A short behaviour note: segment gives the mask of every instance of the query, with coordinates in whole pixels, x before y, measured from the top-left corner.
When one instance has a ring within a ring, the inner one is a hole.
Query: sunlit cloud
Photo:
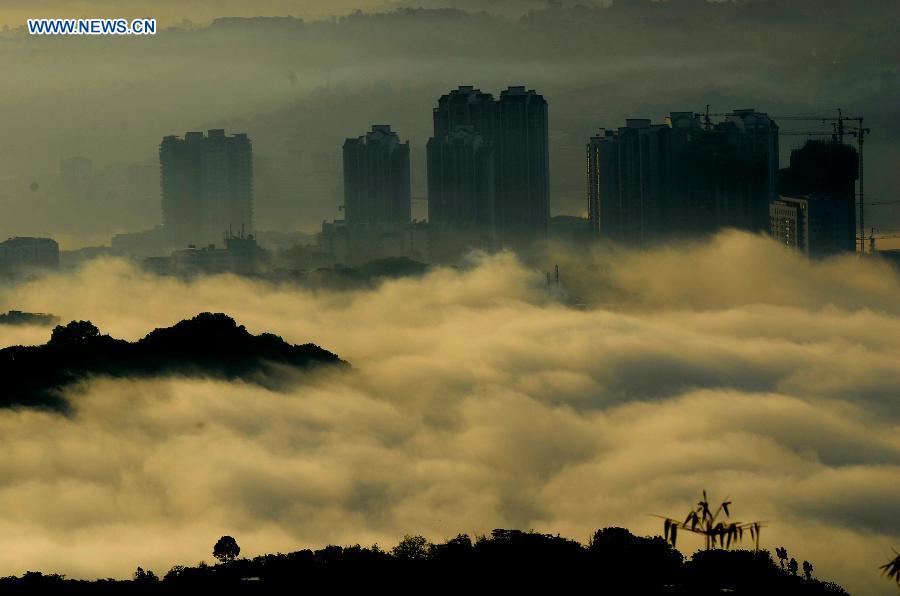
[[[762,547],[782,546],[815,563],[817,573],[863,593],[888,593],[874,566],[900,537],[896,511],[900,506],[899,335],[898,276],[886,265],[850,258],[812,264],[761,237],[727,232],[706,243],[641,252],[601,249],[579,257],[558,249],[537,260],[562,265],[562,292],[549,292],[541,267],[526,266],[511,253],[477,256],[463,269],[438,268],[422,278],[395,280],[365,292],[311,291],[225,276],[186,281],[150,276],[121,261],[95,261],[76,273],[51,276],[0,290],[0,307],[52,312],[66,319],[89,319],[111,335],[131,339],[201,311],[226,311],[253,332],[274,331],[293,343],[316,342],[353,363],[352,371],[299,377],[287,392],[202,379],[92,380],[69,389],[73,416],[25,410],[0,411],[0,444],[7,455],[0,467],[0,569],[7,574],[35,568],[87,577],[129,574],[138,564],[164,573],[171,565],[209,559],[212,543],[225,532],[236,536],[247,555],[335,543],[394,544],[404,533],[421,533],[435,540],[507,526],[555,532],[583,540],[597,527],[617,525],[651,535],[661,530],[652,514],[680,515],[704,488],[717,497],[731,496],[737,519],[766,519]],[[0,330],[3,344],[45,342],[49,329],[19,328]],[[679,546],[687,552],[700,546],[687,539]]]

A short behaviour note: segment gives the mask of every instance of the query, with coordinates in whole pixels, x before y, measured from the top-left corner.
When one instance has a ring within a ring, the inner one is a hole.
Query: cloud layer
[[[228,312],[252,332],[274,331],[293,343],[317,342],[353,363],[353,372],[299,379],[288,393],[199,379],[93,380],[70,390],[77,412],[70,417],[32,411],[0,411],[0,574],[39,569],[89,577],[128,574],[139,564],[164,573],[170,565],[206,559],[217,536],[233,534],[247,555],[335,543],[393,544],[405,533],[422,533],[434,539],[510,526],[559,533],[583,540],[596,528],[622,524],[641,534],[661,531],[654,514],[682,515],[704,488],[715,498],[731,497],[737,520],[765,520],[762,547],[787,546],[793,556],[813,561],[818,574],[863,593],[892,593],[875,569],[900,541],[900,407],[900,312],[898,275],[886,266],[850,258],[812,264],[762,238],[727,232],[709,243],[634,252],[601,248],[581,258],[556,250],[526,266],[512,254],[477,257],[463,269],[438,269],[421,279],[393,280],[372,291],[357,293],[308,292],[225,276],[185,282],[148,276],[119,261],[97,261],[75,274],[55,276],[0,290],[0,307],[52,312],[65,319],[90,319],[107,333],[130,339],[204,310]],[[44,342],[47,329],[0,329],[1,344]],[[560,262],[563,289],[549,293],[542,272]],[[701,544],[686,536],[680,546],[687,553]]]

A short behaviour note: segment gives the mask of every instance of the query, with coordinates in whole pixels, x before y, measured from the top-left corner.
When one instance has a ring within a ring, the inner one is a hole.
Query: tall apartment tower
[[[434,137],[440,138],[450,134],[457,126],[472,126],[476,132],[482,136],[486,143],[494,144],[497,139],[497,129],[499,125],[498,114],[498,105],[492,94],[483,92],[471,86],[461,86],[438,99],[438,105],[433,111]]]
[[[511,87],[502,92],[499,100],[470,86],[462,86],[440,98],[434,112],[434,134],[428,145],[429,222],[437,228],[446,230],[489,229],[491,236],[503,242],[514,243],[546,236],[549,219],[549,154],[547,101],[537,93],[524,87]]]
[[[201,132],[188,132],[181,138],[174,136],[165,136],[159,148],[161,176],[163,227],[167,243],[184,247],[189,244],[202,245],[221,243],[229,233],[253,232],[253,174],[251,142],[245,133],[226,136],[223,129],[212,129],[205,135]]]
[[[593,136],[587,144],[586,169],[588,207],[593,233],[599,237],[633,245],[640,245],[668,238],[698,238],[728,227],[757,232],[769,230],[769,204],[777,198],[778,148],[778,127],[766,114],[750,110],[736,110],[716,125],[691,112],[672,112],[663,124],[654,125],[647,119],[628,119],[625,127]]]
[[[467,240],[477,241],[478,237],[492,238],[494,234],[495,200],[496,180],[494,166],[494,147],[471,125],[457,125],[447,134],[429,139],[427,146],[427,160],[429,208],[429,220],[435,228],[469,236]]]
[[[497,159],[498,183],[496,205],[496,225],[499,238],[511,241],[524,238],[539,238],[546,237],[550,215],[549,194],[549,146],[548,105],[544,98],[532,90],[526,91],[525,87],[510,87],[501,93],[499,104],[499,116],[500,120]]]
[[[371,131],[364,136],[346,140],[343,147],[344,201],[345,217],[348,225],[397,225],[408,224],[411,219],[410,170],[410,151],[408,141],[402,144],[397,133],[392,131],[390,125],[374,125]]]
[[[605,130],[590,139],[587,149],[587,179],[589,216],[595,236],[628,244],[640,244],[659,237],[670,220],[670,202],[665,194],[668,190],[671,159],[669,129],[667,125],[652,125],[649,119],[627,119],[626,126],[614,131]]]

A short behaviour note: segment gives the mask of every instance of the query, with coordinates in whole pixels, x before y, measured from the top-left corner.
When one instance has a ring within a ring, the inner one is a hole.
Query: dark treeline
[[[29,406],[64,410],[69,406],[62,394],[63,387],[92,376],[141,377],[161,375],[181,375],[245,381],[270,386],[277,381],[279,375],[273,375],[271,365],[281,365],[299,369],[328,364],[346,366],[336,355],[313,344],[291,345],[278,336],[267,333],[253,335],[225,314],[203,313],[168,328],[157,329],[134,343],[101,334],[98,328],[88,321],[74,321],[54,329],[48,343],[40,346],[16,346],[0,349],[0,407]]]
[[[661,537],[638,537],[621,528],[608,528],[595,532],[587,547],[564,537],[512,530],[494,530],[491,535],[473,541],[465,534],[437,545],[420,536],[407,536],[389,552],[378,547],[330,546],[320,550],[303,550],[287,554],[271,554],[248,559],[221,557],[224,561],[213,566],[202,563],[195,567],[174,567],[161,578],[139,567],[132,581],[107,580],[88,581],[68,580],[61,576],[32,573],[0,580],[0,589],[6,594],[44,593],[65,594],[256,594],[309,593],[387,590],[391,593],[445,593],[449,592],[504,593],[515,591],[558,593],[705,595],[722,593],[818,595],[846,593],[841,587],[775,564],[768,551],[720,550],[700,551],[687,560]]]

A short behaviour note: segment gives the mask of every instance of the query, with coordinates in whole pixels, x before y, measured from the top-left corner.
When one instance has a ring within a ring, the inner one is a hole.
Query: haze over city
[[[241,557],[375,543],[402,562],[401,539],[423,535],[422,559],[440,565],[443,543],[466,533],[478,547],[498,527],[566,537],[597,553],[597,529],[622,528],[684,558],[684,570],[661,583],[692,593],[691,557],[705,545],[683,519],[701,496],[731,504],[732,518],[763,525],[722,550],[763,552],[774,578],[816,593],[897,593],[880,568],[900,545],[900,123],[900,9],[894,1],[847,2],[835,0],[398,1],[118,2],[113,0],[12,2],[0,9],[0,373],[0,577],[35,571],[86,580],[135,577],[135,567],[156,572],[159,590],[191,585],[182,566],[208,560],[216,539],[236,537]],[[27,18],[157,18],[153,36],[30,35]],[[236,574],[241,558],[222,554],[209,573]],[[254,567],[240,582],[272,581]]]

